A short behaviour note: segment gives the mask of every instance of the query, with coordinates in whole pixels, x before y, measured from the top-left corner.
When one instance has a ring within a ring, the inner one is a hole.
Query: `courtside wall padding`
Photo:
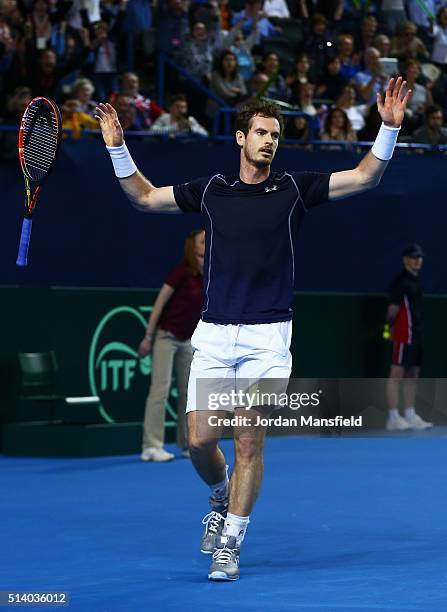
[[[40,351],[52,349],[56,351],[60,370],[59,392],[74,395],[99,394],[107,417],[115,422],[141,421],[150,378],[150,362],[140,362],[136,356],[136,350],[144,331],[144,324],[157,294],[157,290],[134,290],[46,288],[0,288],[0,298],[2,317],[2,341],[0,345],[0,424],[6,422],[39,420],[48,418],[48,408],[40,405],[31,406],[19,400],[20,380],[17,357],[17,351]],[[295,317],[292,350],[294,361],[293,376],[305,378],[348,378],[383,377],[387,375],[391,347],[381,337],[386,305],[385,296],[306,294],[297,293],[294,302]],[[422,372],[423,377],[447,377],[447,366],[444,348],[447,344],[447,332],[443,320],[447,307],[447,298],[429,297],[425,299],[425,362]],[[66,406],[55,415],[65,420],[80,416],[79,411],[73,415]],[[175,384],[169,399],[171,413],[167,412],[168,422],[176,408]],[[95,413],[91,420],[107,422]],[[82,419],[89,420],[85,412]]]

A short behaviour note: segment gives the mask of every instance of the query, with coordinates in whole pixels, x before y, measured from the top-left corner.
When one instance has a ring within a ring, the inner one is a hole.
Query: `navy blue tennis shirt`
[[[302,219],[306,211],[328,200],[330,174],[307,172],[277,172],[272,172],[267,180],[256,184],[245,184],[238,176],[228,177],[218,174],[211,177],[200,178],[174,187],[174,196],[177,204],[183,212],[202,212],[208,220],[204,266],[204,303],[202,313],[202,321],[221,324],[257,324],[284,321],[292,319],[292,305],[295,272],[294,245]]]

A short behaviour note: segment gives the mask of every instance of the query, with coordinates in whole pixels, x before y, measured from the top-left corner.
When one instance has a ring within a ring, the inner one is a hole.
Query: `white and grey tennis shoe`
[[[232,536],[229,537],[221,536],[216,541],[216,547],[213,554],[213,560],[210,567],[208,575],[209,580],[214,581],[233,581],[239,579],[240,575],[239,571],[240,549],[237,543],[236,537]]]

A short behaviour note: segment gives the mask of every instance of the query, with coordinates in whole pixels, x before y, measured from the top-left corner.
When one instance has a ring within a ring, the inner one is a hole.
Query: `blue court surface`
[[[209,559],[198,552],[202,518],[208,511],[206,486],[201,483],[188,460],[179,459],[167,464],[142,463],[137,456],[90,459],[58,459],[0,458],[2,500],[0,517],[2,528],[0,590],[70,592],[70,610],[108,612],[172,611],[266,611],[447,610],[447,430],[434,430],[431,435],[372,438],[274,438],[267,440],[265,481],[241,553],[241,581],[234,583],[208,583],[206,576]],[[228,440],[222,446],[232,462],[232,445]]]

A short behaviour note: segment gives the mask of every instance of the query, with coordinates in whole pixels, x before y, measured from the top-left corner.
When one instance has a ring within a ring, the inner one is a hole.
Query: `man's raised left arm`
[[[390,79],[383,100],[381,92],[377,94],[377,102],[378,110],[383,122],[373,146],[355,169],[332,173],[329,182],[329,199],[334,200],[357,194],[377,186],[392,156],[407,104],[411,95],[411,90],[405,91],[406,81],[402,81],[402,76],[395,79]]]

